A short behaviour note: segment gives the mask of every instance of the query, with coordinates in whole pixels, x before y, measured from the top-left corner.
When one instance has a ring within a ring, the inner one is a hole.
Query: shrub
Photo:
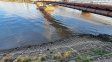
[[[16,62],[31,62],[31,59],[27,57],[18,57],[16,60]]]

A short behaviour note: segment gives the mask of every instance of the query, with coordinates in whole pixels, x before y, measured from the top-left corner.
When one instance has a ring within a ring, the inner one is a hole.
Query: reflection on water
[[[61,37],[59,32],[57,32],[57,28],[61,28],[62,27],[58,25],[58,23],[55,24],[54,22],[46,21],[42,15],[39,10],[37,10],[36,6],[33,4],[20,3],[8,2],[0,2],[0,31],[1,29],[0,34],[0,49],[7,49],[20,46],[31,45],[38,44],[50,41],[55,40],[62,38],[63,37]],[[54,26],[52,24],[53,22]]]
[[[108,17],[95,14],[91,13],[83,13],[85,12],[82,13],[81,11],[73,9],[62,7],[58,8],[53,12],[55,13],[52,13],[52,16],[68,27],[72,30],[78,33],[82,33],[89,34],[87,33],[92,34],[96,34],[94,35],[99,34],[107,34],[112,35],[112,18]]]
[[[40,11],[36,10],[36,6],[32,4],[28,4],[29,7],[25,6],[27,5],[23,3],[16,3],[12,2],[14,3],[10,2],[9,3],[7,2],[0,2],[0,49],[9,48],[20,46],[25,45],[39,43],[42,41],[44,41],[42,40],[47,38],[43,35],[44,30],[45,32],[44,25],[44,21],[42,15],[38,12]]]
[[[91,13],[86,12],[82,12],[81,15],[82,17],[88,20],[91,20],[92,18],[92,17]]]
[[[46,7],[45,10],[47,12],[43,12],[43,17],[42,14],[37,8],[36,5],[27,3],[28,4],[24,3],[7,2],[0,2],[0,30],[1,30],[0,33],[0,49],[8,49],[16,47],[28,45],[32,45],[48,42],[56,40],[63,38],[64,38],[73,34],[74,33],[65,26],[57,20],[51,17],[50,14],[52,14],[56,8],[58,8],[57,6],[53,7],[53,6]]]
[[[44,11],[40,12],[41,9],[39,7],[39,11],[36,6],[36,5],[28,3],[22,3],[8,2],[4,2],[0,1],[0,50],[3,49],[7,49],[21,46],[30,45],[38,44],[51,41],[56,40],[67,37],[68,36],[73,35],[73,33],[87,33],[96,34],[100,33],[104,34],[112,34],[112,18],[109,18],[107,17],[94,14],[86,13],[81,13],[80,11],[68,8],[57,6],[47,6]],[[49,15],[51,14],[52,16]]]
[[[53,8],[51,5],[50,7],[46,7],[46,8],[43,7],[39,8],[41,12],[42,12],[44,16],[47,20],[46,21],[50,22],[50,26],[51,25],[55,28],[57,33],[59,36],[59,37],[63,38],[69,36],[70,36],[74,33],[66,27],[65,26],[64,27],[62,23],[58,22],[59,21],[50,16],[50,12],[51,14],[55,9],[55,8],[51,10],[52,9],[48,10],[45,9],[49,8]]]

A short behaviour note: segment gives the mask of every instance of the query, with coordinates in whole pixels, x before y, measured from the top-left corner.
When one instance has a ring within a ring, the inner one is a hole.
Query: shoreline
[[[112,42],[105,42],[100,40],[98,36],[91,35],[89,34],[90,35],[86,34],[88,35],[82,34],[84,35],[77,35],[73,36],[63,39],[58,40],[54,42],[45,43],[38,45],[27,46],[23,47],[19,47],[7,50],[1,51],[0,52],[0,56],[1,60],[3,56],[8,53],[9,55],[10,53],[13,58],[18,58],[16,57],[23,55],[21,56],[26,56],[26,55],[30,57],[31,56],[33,56],[41,54],[48,54],[48,55],[52,53],[56,53],[58,52],[62,53],[68,51],[72,49],[73,53],[74,51],[74,54],[78,55],[77,54],[87,53],[85,52],[90,51],[93,49],[99,49],[108,50],[108,52],[112,52]],[[112,56],[108,57],[111,58],[112,58]],[[94,59],[97,60],[97,59],[98,58]],[[102,57],[101,59],[103,59]]]
[[[80,34],[82,35],[78,34],[76,35],[72,35],[58,40],[48,42],[39,44],[37,45],[28,45],[14,48],[8,49],[6,49],[0,50],[0,53],[3,52],[9,51],[10,52],[14,50],[22,50],[23,49],[24,51],[24,48],[36,47],[41,46],[48,44],[55,44],[55,42],[60,42],[60,41],[64,42],[62,41],[70,38],[81,38],[85,37],[90,39],[90,38],[98,40],[104,42],[102,41],[110,42],[111,42],[112,39],[111,38],[112,36],[104,34],[95,35],[89,34]],[[107,41],[106,41],[107,39],[109,40]],[[110,38],[110,41],[109,39]]]
[[[79,39],[84,38],[86,38],[90,40],[94,39],[102,42],[110,42],[111,44],[111,40],[112,40],[110,35],[102,34],[97,35],[87,34],[80,34],[82,35],[77,34],[79,35],[73,35],[66,37],[65,38],[53,41],[40,44],[36,45],[30,45],[19,47],[8,49],[0,50],[0,55],[2,51],[3,52],[11,52],[19,50],[24,50],[24,48],[27,49],[27,48],[36,47],[40,47],[45,45],[54,44],[60,42],[64,42],[65,40],[69,40],[70,42],[69,38],[81,38]],[[109,39],[110,37],[110,41]],[[107,40],[109,41],[106,41]]]

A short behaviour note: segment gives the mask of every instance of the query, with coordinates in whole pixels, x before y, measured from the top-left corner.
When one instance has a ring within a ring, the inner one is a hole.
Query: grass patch
[[[31,59],[28,57],[18,57],[16,60],[16,62],[31,62]]]
[[[79,62],[92,62],[93,61],[95,57],[102,57],[112,55],[111,52],[109,52],[103,49],[95,48],[97,49],[93,49],[89,52],[83,53],[76,56],[76,61]]]
[[[93,52],[95,56],[105,56],[103,55],[108,54],[111,53],[107,51],[102,49],[93,49],[92,52]]]
[[[81,54],[77,56],[76,59],[77,62],[92,62],[92,60],[89,55],[83,54]]]

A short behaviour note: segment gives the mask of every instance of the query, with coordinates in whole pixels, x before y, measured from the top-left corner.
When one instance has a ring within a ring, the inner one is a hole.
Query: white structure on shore
[[[70,2],[74,2],[87,3],[112,3],[112,0],[66,0]]]
[[[75,2],[82,3],[86,3],[99,4],[107,4],[105,5],[109,4],[107,5],[112,5],[112,0],[67,0],[70,2]]]
[[[82,3],[86,3],[99,4],[107,4],[105,5],[109,4],[107,5],[112,5],[112,0],[32,0],[35,1],[58,1],[65,2],[63,1],[68,2],[73,2]]]

